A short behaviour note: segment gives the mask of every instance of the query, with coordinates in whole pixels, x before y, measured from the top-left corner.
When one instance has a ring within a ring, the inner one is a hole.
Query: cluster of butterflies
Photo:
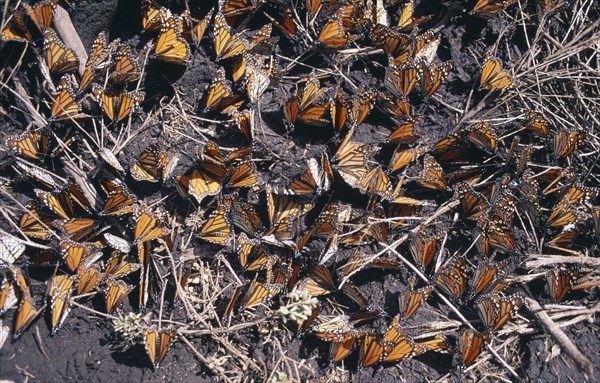
[[[129,47],[118,39],[110,42],[106,34],[101,32],[94,42],[84,67],[74,50],[66,46],[51,26],[58,0],[44,0],[32,7],[26,4],[14,10],[12,17],[0,35],[0,40],[31,43],[36,53],[43,57],[47,72],[54,78],[60,78],[53,93],[48,121],[71,121],[91,117],[82,112],[82,105],[90,89],[93,98],[109,121],[117,123],[124,120],[139,107],[145,96],[143,91],[125,91],[126,84],[140,80],[142,70],[137,57],[133,55]],[[22,9],[31,20],[34,27],[28,27],[29,23],[23,21]],[[79,82],[75,80],[75,73],[80,70]]]
[[[82,301],[96,295],[103,295],[106,313],[118,311],[127,300],[140,311],[153,305],[159,294],[174,283],[185,286],[189,274],[173,275],[160,261],[161,248],[172,248],[169,214],[138,199],[132,191],[147,182],[175,188],[180,196],[208,212],[196,231],[200,240],[225,249],[245,283],[236,289],[223,312],[228,317],[274,303],[278,297],[298,291],[320,299],[320,304],[298,329],[330,344],[330,358],[337,363],[357,351],[360,368],[408,359],[430,351],[454,354],[457,365],[470,366],[495,334],[520,310],[525,298],[509,291],[508,258],[524,251],[516,234],[541,229],[545,247],[568,252],[588,230],[600,237],[598,191],[569,166],[577,147],[586,143],[585,133],[575,129],[554,130],[548,118],[531,111],[517,127],[513,143],[500,154],[505,138],[488,122],[475,123],[432,144],[421,138],[418,119],[411,109],[411,99],[417,91],[426,98],[436,93],[452,72],[452,62],[435,62],[440,36],[422,29],[432,17],[415,15],[415,1],[358,1],[308,0],[299,8],[286,3],[275,6],[254,0],[225,0],[198,20],[187,9],[179,15],[151,1],[142,2],[142,28],[156,39],[136,56],[125,43],[98,35],[77,83],[74,79],[81,62],[50,27],[57,0],[45,0],[32,7],[23,3],[2,31],[0,39],[35,44],[42,38],[42,56],[51,76],[60,77],[48,120],[66,122],[90,117],[82,113],[82,104],[89,89],[108,120],[115,124],[125,121],[140,106],[145,93],[125,88],[139,81],[143,73],[142,58],[145,54],[174,65],[187,65],[194,47],[200,47],[210,31],[215,60],[222,64],[200,103],[205,112],[228,113],[250,146],[226,149],[207,141],[191,168],[178,173],[178,155],[158,144],[143,149],[128,170],[108,148],[98,150],[99,171],[86,180],[58,180],[42,172],[48,158],[63,155],[75,136],[59,140],[52,131],[30,131],[8,138],[5,145],[15,155],[14,172],[27,175],[36,186],[33,198],[15,222],[15,232],[49,248],[27,256],[27,268],[52,267],[57,270],[48,282],[43,306],[38,309],[27,273],[13,264],[26,251],[22,242],[11,236],[0,237],[4,273],[0,287],[0,315],[18,304],[13,332],[17,338],[47,309],[52,334],[59,330],[68,316],[71,301]],[[341,86],[323,87],[317,70],[300,80],[282,105],[284,122],[289,129],[311,126],[327,126],[345,138],[317,158],[308,158],[297,176],[287,182],[267,180],[265,160],[258,153],[256,131],[261,95],[283,77],[273,51],[278,39],[334,52],[367,41],[383,55],[385,71],[380,90],[359,89],[350,97]],[[451,238],[424,227],[410,238],[404,250],[428,281],[419,288],[415,284],[398,295],[397,316],[373,306],[357,283],[368,269],[402,270],[402,264],[372,250],[396,239],[442,200],[457,199],[468,228],[473,228],[473,252],[466,251]],[[474,308],[481,325],[460,331],[453,344],[442,333],[426,337],[406,333],[403,327],[436,291],[465,308]],[[575,267],[556,267],[546,273],[551,300],[564,301],[570,292],[600,285],[593,275]],[[381,146],[355,141],[354,135],[375,107],[400,121]],[[520,86],[500,60],[487,53],[482,62],[480,89],[494,91]],[[176,337],[175,330],[148,326],[141,333],[152,365],[159,366]],[[532,163],[552,157],[536,154],[539,147],[520,143],[552,134],[553,139],[552,167],[541,168]],[[478,0],[471,12],[482,17],[492,17],[515,1]],[[336,190],[342,181],[367,202],[361,205],[346,203]],[[244,30],[255,15],[270,21],[252,33]],[[371,330],[373,322],[389,321],[384,332]],[[449,248],[462,248],[449,257]],[[541,1],[542,6],[551,7],[553,2]],[[395,146],[391,156],[385,145]]]

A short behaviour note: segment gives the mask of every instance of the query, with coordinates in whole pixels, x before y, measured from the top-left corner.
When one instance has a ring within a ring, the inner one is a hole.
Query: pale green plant
[[[142,314],[131,312],[124,316],[120,316],[113,320],[113,325],[116,331],[120,333],[125,340],[130,343],[135,343],[135,339],[141,336],[141,322]]]

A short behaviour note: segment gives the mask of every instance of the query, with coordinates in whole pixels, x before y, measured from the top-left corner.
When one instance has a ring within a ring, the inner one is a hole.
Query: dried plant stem
[[[558,344],[577,365],[582,369],[589,379],[593,378],[594,374],[594,366],[590,360],[585,356],[562,330],[550,317],[546,311],[542,308],[536,300],[530,298],[526,298],[526,309],[540,324],[544,329]]]

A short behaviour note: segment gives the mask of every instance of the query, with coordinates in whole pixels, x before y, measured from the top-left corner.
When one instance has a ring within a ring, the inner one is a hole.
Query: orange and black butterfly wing
[[[46,61],[46,63],[51,73],[55,75],[59,75],[68,72],[74,71],[79,66],[79,60],[73,50],[69,48],[67,48],[52,29],[46,29],[44,32],[44,54]]]
[[[154,53],[158,60],[170,63],[182,65],[188,61],[191,53],[189,45],[181,35],[181,30],[174,21],[172,17],[163,24],[156,42]]]

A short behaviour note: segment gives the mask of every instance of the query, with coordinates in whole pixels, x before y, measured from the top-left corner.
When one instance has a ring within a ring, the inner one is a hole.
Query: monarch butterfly
[[[49,230],[50,220],[45,217],[42,217],[39,212],[39,205],[34,201],[29,201],[23,214],[19,220],[19,229],[27,236],[44,240],[49,238],[50,234],[50,228]]]
[[[426,149],[423,147],[410,148],[406,149],[401,146],[403,145],[398,145],[390,161],[391,171],[392,173],[402,169],[415,160],[419,156],[425,153]]]
[[[120,216],[125,214],[129,214],[134,212],[134,205],[137,201],[135,195],[127,191],[123,186],[120,186],[116,189],[111,191],[108,195],[101,212],[98,213],[98,215],[103,216]]]
[[[340,14],[336,14],[329,22],[324,25],[318,37],[318,40],[321,45],[327,48],[334,49],[340,49],[347,45],[351,41],[355,39],[357,35],[352,35],[347,32],[342,18]]]
[[[168,15],[170,15],[170,11],[164,7],[160,7],[155,1],[151,0],[144,0],[142,4],[142,26],[145,31],[152,31],[160,29],[162,25],[161,12],[164,12]]]
[[[69,312],[69,306],[70,298],[74,288],[73,286],[77,277],[64,275],[54,275],[49,282],[47,290],[47,294],[50,300],[50,305],[49,307],[51,315],[51,334],[55,334],[61,326]]]
[[[233,168],[234,169],[229,170],[225,176],[224,183],[225,188],[242,188],[255,186],[260,183],[260,177],[253,162],[247,161],[243,161],[238,165]]]
[[[4,315],[7,311],[16,305],[18,301],[13,283],[9,279],[7,274],[5,274],[0,284],[0,315]]]
[[[332,160],[332,162],[337,162],[334,167],[343,179],[352,187],[357,187],[358,183],[366,175],[368,171],[366,167],[366,157],[373,149],[368,145],[356,143],[350,141],[353,132],[351,130],[341,143]]]
[[[413,37],[411,41],[410,49],[395,58],[395,62],[399,64],[404,63],[412,59],[417,62],[421,62],[424,64],[432,64],[436,54],[439,45],[441,41],[439,35],[434,34],[431,30],[424,34]]]
[[[358,186],[359,190],[365,194],[373,196],[377,195],[382,197],[385,199],[390,199],[392,196],[392,191],[393,191],[391,183],[386,173],[379,167],[375,167],[363,176],[359,181]]]
[[[209,141],[205,144],[203,152],[199,152],[200,158],[202,160],[210,161],[216,164],[221,165],[237,160],[244,160],[249,158],[249,153],[252,151],[252,147],[243,147],[232,151],[228,154],[223,153],[220,148],[214,141]]]
[[[214,48],[215,50],[217,61],[233,57],[248,51],[252,47],[250,43],[239,35],[232,32],[231,28],[227,23],[223,14],[221,13],[217,13],[214,24],[213,35]]]
[[[100,272],[99,266],[94,264],[88,267],[81,267],[77,269],[77,282],[76,291],[77,295],[84,295],[90,292],[104,279],[104,275]]]
[[[479,295],[487,294],[494,291],[499,291],[508,285],[504,280],[504,270],[506,266],[506,262],[484,262],[477,267],[469,283],[470,287],[470,298]]]
[[[353,229],[351,234],[343,237],[341,242],[345,244],[357,246],[371,242],[386,242],[388,234],[387,224],[385,221],[385,212],[381,205],[377,204],[370,212],[365,212],[358,220],[355,224],[363,228],[359,230]],[[372,218],[376,220],[375,222],[371,222]]]
[[[26,131],[19,135],[9,137],[6,141],[6,146],[18,155],[31,160],[40,160],[48,154],[50,146],[51,138],[50,134],[44,131]]]
[[[75,118],[81,118],[81,105],[76,99],[76,94],[73,88],[73,84],[69,76],[65,75],[61,79],[54,96],[54,101],[51,110],[51,114],[50,121],[56,121]]]
[[[432,149],[432,153],[436,158],[439,161],[444,164],[461,164],[465,162],[464,155],[465,143],[462,136],[457,133],[453,133],[442,139],[435,144]]]
[[[385,349],[381,362],[394,362],[406,359],[409,359],[415,356],[422,354],[427,351],[427,348],[415,342],[411,339],[405,336],[401,336],[398,340],[394,342],[390,345],[385,345]]]
[[[420,87],[422,92],[428,97],[434,94],[446,79],[452,69],[452,63],[448,62],[442,63],[439,68],[434,63],[428,64],[421,62],[422,67],[422,75],[420,79]]]
[[[237,237],[239,247],[238,252],[239,260],[240,264],[245,271],[255,271],[262,270],[274,265],[276,258],[267,253],[265,249],[258,240],[250,239],[243,233]]]
[[[14,325],[14,330],[13,339],[19,338],[26,329],[29,328],[34,321],[39,315],[43,310],[46,306],[42,306],[39,310],[36,310],[34,301],[30,294],[27,292],[23,294],[22,293],[20,305],[15,316]]]
[[[233,194],[233,198],[235,201],[231,203],[231,216],[233,225],[239,228],[249,234],[254,234],[263,227],[263,222],[261,217],[257,213],[253,206],[247,203],[237,200],[237,194]]]
[[[237,110],[233,112],[233,116],[235,121],[238,128],[246,138],[248,141],[253,142],[254,138],[254,129],[255,113],[254,109],[248,109],[250,110],[245,110],[241,112],[237,111]]]
[[[528,130],[541,136],[546,136],[549,132],[550,121],[547,119],[540,113],[534,111],[530,111],[524,121],[520,125],[521,128]]]
[[[386,354],[384,344],[380,341],[378,339],[377,335],[366,335],[361,345],[359,353],[358,369],[371,366],[382,361]]]
[[[60,230],[62,234],[75,241],[81,240],[85,237],[92,233],[92,231],[96,229],[98,224],[97,220],[86,218],[72,218],[70,219],[60,219],[52,221],[52,225]]]
[[[511,228],[503,221],[499,217],[491,218],[484,215],[477,220],[476,229],[474,233],[478,238],[476,242],[476,247],[481,254],[488,255],[492,247],[501,251],[514,251],[518,248],[516,242],[511,232]]]
[[[245,161],[233,168],[219,165],[206,161],[201,161],[198,168],[194,169],[189,182],[189,193],[197,199],[199,203],[207,196],[218,194],[221,190],[222,186],[229,188],[234,188],[251,187],[259,183],[259,176],[255,166],[252,162]]]
[[[344,99],[342,92],[342,90],[338,85],[336,92],[336,97],[329,100],[329,108],[331,116],[332,123],[334,131],[339,132],[345,127],[348,118],[349,112],[353,106],[349,100]]]
[[[329,120],[325,116],[328,110],[328,106],[327,102],[321,102],[309,106],[303,110],[299,110],[296,118],[306,124],[314,126],[324,126],[330,124]]]
[[[347,315],[338,315],[331,317],[321,317],[320,322],[312,325],[311,330],[316,337],[322,340],[330,342],[339,342],[343,341],[345,335],[356,331],[353,325],[351,324]]]
[[[454,348],[449,344],[448,339],[444,335],[440,334],[436,334],[436,335],[429,339],[419,339],[415,340],[416,343],[422,346],[427,350],[443,353],[451,353],[455,352]]]
[[[134,238],[134,244],[142,244],[157,238],[165,236],[169,234],[169,230],[163,226],[163,220],[151,212],[149,208],[144,204],[140,204],[134,212],[133,218],[135,223]]]
[[[225,77],[225,72],[223,68],[219,68],[215,76],[215,78],[209,87],[207,94],[206,92],[204,103],[205,107],[204,111],[226,112],[236,110],[243,102],[242,96],[233,93],[230,86],[227,83]]]
[[[198,20],[191,17],[192,24],[191,31],[190,30],[191,39],[197,47],[200,45],[201,41],[204,36],[213,16],[214,10],[212,8],[202,20]]]
[[[19,290],[19,294],[22,296],[29,295],[30,297],[31,293],[29,279],[29,274],[23,274],[21,269],[10,264],[8,267],[12,281]]]
[[[65,238],[61,240],[60,245],[61,255],[67,267],[71,272],[75,272],[80,268],[86,268],[95,262],[98,258],[102,256],[101,248],[93,243],[83,242],[77,242]]]
[[[440,244],[444,237],[444,233],[439,233],[435,235],[427,235],[423,229],[419,234],[413,238],[409,245],[409,249],[414,260],[418,267],[423,271],[430,273],[435,270],[435,263],[434,261],[439,250]]]
[[[269,221],[272,226],[288,218],[294,220],[308,212],[313,207],[309,204],[305,204],[298,200],[286,195],[279,195],[275,193],[271,185],[267,183],[266,192]]]
[[[387,141],[396,143],[401,144],[408,144],[412,143],[420,137],[420,134],[415,131],[415,126],[418,121],[418,119],[411,117],[409,117],[387,137]]]
[[[253,13],[262,3],[262,0],[224,0],[219,5],[222,11],[228,22],[234,23],[241,15]]]
[[[336,287],[330,272],[325,266],[319,265],[314,265],[311,269],[308,276],[300,280],[295,286],[294,291],[299,291],[304,292],[311,296],[318,296],[327,295],[335,291]]]
[[[559,233],[553,238],[547,242],[547,246],[556,249],[568,251],[565,247],[573,243],[576,237],[578,236],[579,232],[574,224],[569,224],[562,229],[560,233]]]
[[[126,118],[137,109],[139,108],[140,104],[144,99],[145,93],[140,91],[134,92],[110,93],[106,92],[101,86],[94,84],[92,90],[95,97],[98,103],[108,118],[112,121],[119,122]]]
[[[86,64],[85,70],[79,84],[79,93],[84,92],[100,74],[106,72],[112,63],[112,52],[119,40],[114,41],[108,45],[108,39],[105,32],[100,32],[92,46],[92,48]]]
[[[287,7],[283,13],[283,19],[279,22],[273,18],[273,17],[266,13],[264,13],[266,17],[270,20],[272,24],[280,30],[287,38],[292,40],[297,38],[297,27],[293,17],[293,13],[291,8]]]
[[[114,66],[109,78],[113,83],[118,84],[136,81],[141,77],[141,67],[136,57],[134,57],[130,49],[126,44],[120,43],[117,47],[114,56]]]
[[[98,154],[104,162],[112,167],[116,171],[123,176],[125,174],[125,170],[119,161],[114,153],[109,148],[103,147],[98,150]]]
[[[518,208],[527,214],[537,223],[540,214],[539,203],[539,186],[538,182],[534,177],[532,170],[526,170],[522,176],[518,187],[516,190],[516,201]]]
[[[74,71],[79,66],[79,60],[78,58],[72,49],[67,48],[52,29],[47,29],[43,31],[44,37],[44,53],[47,65],[51,73],[55,75],[59,75],[68,72]]]
[[[21,255],[25,251],[25,246],[19,241],[15,238],[11,236],[2,234],[0,237],[0,265],[10,265],[14,263]]]
[[[423,74],[423,68],[415,62],[411,62],[400,66],[396,66],[392,57],[389,57],[389,61],[385,76],[385,87],[396,97],[407,97],[412,91],[414,87],[420,80]]]
[[[284,108],[285,125],[289,128],[293,128],[297,119],[301,119],[306,123],[314,125],[325,125],[327,121],[325,120],[324,115],[327,111],[327,107],[326,103],[314,103],[323,96],[326,90],[325,88],[320,88],[318,80],[314,78],[310,78],[307,82],[304,89],[299,97],[295,96],[288,100]]]
[[[128,284],[121,280],[117,281],[113,277],[109,276],[106,279],[106,285],[104,293],[105,296],[106,312],[108,314],[112,313],[116,309],[121,306],[125,299],[129,294],[133,290],[134,286]]]
[[[36,195],[44,204],[48,208],[54,213],[61,217],[61,218],[68,219],[72,218],[75,214],[74,213],[74,209],[72,201],[67,190],[62,190],[53,193],[44,191],[43,190],[35,189]]]
[[[579,210],[569,201],[568,196],[564,196],[562,200],[558,203],[553,211],[548,218],[546,224],[550,227],[563,227],[569,224],[576,223],[580,223],[586,220],[588,216],[587,214]]]
[[[480,149],[492,152],[495,150],[497,141],[497,133],[487,122],[483,121],[483,122],[469,126],[466,131],[467,132],[466,136],[467,140],[471,142],[476,145]]]
[[[465,261],[463,257],[457,256],[448,261],[436,274],[435,279],[437,287],[452,298],[456,300],[461,298],[464,292],[466,284],[466,274]]]
[[[459,199],[463,211],[468,219],[475,220],[484,215],[490,207],[488,200],[484,195],[476,191],[466,182],[459,182],[454,186],[455,192],[455,198]]]
[[[580,182],[575,182],[569,186],[565,193],[563,197],[567,199],[571,204],[575,204],[581,201],[585,202],[589,202],[597,198],[600,192],[600,189],[586,186]]]
[[[7,21],[4,27],[0,32],[0,41],[11,41],[22,42],[26,43],[31,41],[31,36],[27,30],[24,23],[21,13],[15,10],[12,15],[11,19]]]
[[[174,157],[169,155],[167,152],[155,145],[151,145],[140,153],[136,162],[131,166],[130,173],[134,180],[139,181],[158,182],[161,177],[165,180],[167,173],[163,170],[167,168],[167,162],[170,162]]]
[[[136,271],[141,267],[141,263],[132,263],[127,260],[127,255],[117,252],[113,252],[106,265],[102,273],[107,277],[111,277],[115,279],[123,278],[125,276]]]
[[[157,369],[164,360],[169,349],[173,342],[175,341],[176,335],[175,331],[171,329],[163,329],[165,328],[157,329],[154,325],[150,327],[142,327],[142,337],[146,350],[148,356],[154,368]]]
[[[410,30],[415,26],[420,24],[430,18],[427,16],[422,16],[418,18],[414,18],[414,10],[415,6],[414,4],[414,0],[410,0],[405,3],[400,13],[399,18],[397,25],[401,30]]]
[[[300,95],[298,107],[301,111],[314,104],[318,102],[328,90],[328,88],[321,88],[320,83],[317,77],[311,75],[310,77],[306,79],[304,87]]]
[[[227,305],[223,316],[230,319],[234,312],[234,310],[242,294],[244,289],[243,286],[238,286],[234,292]]]
[[[381,315],[381,312],[376,310],[372,310],[370,306],[370,302],[356,285],[347,279],[341,289],[341,298],[343,298],[351,305],[362,311],[356,313],[351,316],[352,323],[356,324],[366,320],[371,320]]]
[[[570,130],[562,130],[555,134],[554,139],[554,154],[557,159],[563,159],[567,157],[572,154],[577,147],[580,142],[584,141],[586,137],[586,133],[584,131],[580,131],[576,129],[572,129]]]
[[[416,34],[407,35],[403,35],[407,40],[402,39],[397,42],[405,42],[403,45],[395,47],[395,52],[388,56],[389,62],[399,67],[404,65],[409,64],[410,61],[415,59],[415,55],[425,44],[428,40],[434,36],[432,32],[429,32],[425,35],[416,37],[415,38]]]
[[[267,284],[259,282],[255,280],[251,284],[243,299],[242,300],[240,308],[242,311],[259,305],[273,298],[281,292],[283,288],[283,286],[279,284]]]
[[[408,290],[399,295],[398,299],[399,303],[400,314],[402,315],[402,319],[406,320],[413,316],[431,294],[433,290],[433,286],[426,286],[416,290]]]
[[[409,48],[411,40],[410,36],[393,29],[377,23],[378,24],[369,23],[370,27],[370,35],[376,48],[381,48],[386,55],[394,57],[398,56],[402,52]]]
[[[39,31],[43,33],[50,28],[51,23],[53,19],[54,13],[58,0],[45,0],[38,3],[32,7],[30,5],[23,3],[22,5],[24,8],[25,12],[33,22]]]
[[[351,102],[351,106],[347,114],[347,119],[350,123],[351,126],[356,126],[362,124],[373,108],[376,99],[378,95],[378,91],[362,91],[359,95],[354,97]]]
[[[469,366],[481,353],[485,344],[489,341],[489,334],[485,333],[480,333],[472,329],[465,329],[458,335],[458,354],[456,354],[455,363],[459,364],[462,367]]]
[[[491,331],[496,331],[502,327],[510,318],[516,314],[523,302],[523,298],[517,294],[505,297],[502,296],[498,293],[495,292],[490,294],[479,297],[475,303],[478,314],[485,327]]]
[[[200,232],[200,237],[209,242],[221,245],[225,245],[232,239],[232,231],[230,213],[229,209],[226,205],[222,204],[208,216],[208,217]]]
[[[247,96],[251,103],[257,103],[262,94],[263,94],[270,84],[270,79],[269,74],[255,63],[254,60],[249,60],[246,66],[246,72],[245,77]]]
[[[576,290],[591,288],[600,285],[599,281],[589,278],[590,274],[580,275],[580,268],[576,266],[565,268],[558,268],[551,270],[546,274],[546,278],[552,300],[555,302],[559,302],[564,299],[568,292]]]
[[[516,0],[478,0],[475,4],[472,13],[482,16],[487,17],[492,16],[500,12],[513,3]]]
[[[424,158],[424,162],[423,169],[419,175],[417,181],[421,186],[432,189],[439,190],[447,190],[447,181],[442,168],[435,158],[428,154],[426,154]]]
[[[354,331],[343,335],[343,339],[339,342],[332,342],[330,346],[330,352],[329,352],[331,361],[335,363],[339,362],[344,359],[352,353],[360,343],[364,337],[366,333],[359,331]]]
[[[514,88],[519,85],[506,70],[503,69],[501,60],[492,56],[487,52],[482,67],[480,82],[480,89],[491,90],[500,90],[508,88]]]
[[[159,294],[163,285],[151,252],[152,246],[148,241],[144,244],[137,244],[138,261],[141,266],[140,271],[140,276],[138,300],[138,304],[141,309],[145,308],[150,297]],[[185,288],[185,284],[189,273],[183,273],[180,277],[177,283],[183,288]]]
[[[405,97],[393,97],[391,98],[381,93],[380,95],[381,99],[381,105],[385,111],[395,117],[404,118],[410,116],[411,112],[410,105]]]
[[[160,61],[181,65],[184,65],[189,60],[191,53],[189,45],[181,35],[181,29],[173,18],[171,17],[164,20],[157,39],[154,52],[155,57]]]
[[[306,162],[307,168],[300,178],[294,180],[286,186],[282,188],[274,188],[275,193],[302,196],[320,195],[325,192],[329,191],[333,178],[328,158],[326,154],[323,154],[320,167],[316,159],[311,158]]]
[[[68,200],[75,209],[73,212],[77,214],[85,214],[87,215],[92,214],[93,209],[89,201],[83,192],[80,186],[75,182],[73,178],[69,178],[66,186],[57,193],[53,193],[58,197],[59,200]],[[53,209],[52,203],[48,204],[49,208]],[[42,200],[46,199],[42,195]]]

